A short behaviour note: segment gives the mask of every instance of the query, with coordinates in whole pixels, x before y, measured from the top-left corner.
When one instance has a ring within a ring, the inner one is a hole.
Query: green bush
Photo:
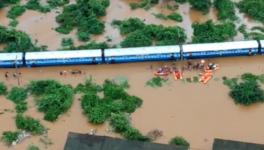
[[[235,20],[236,19],[235,10],[235,6],[234,2],[233,2],[230,0],[214,0],[214,5],[215,7],[218,11],[218,19],[223,20],[227,20],[227,19],[231,20]]]
[[[192,8],[196,9],[197,10],[201,11],[205,14],[206,14],[208,13],[211,6],[211,0],[189,0],[189,1],[192,6]]]
[[[12,6],[10,10],[8,11],[7,16],[9,18],[16,19],[17,17],[22,15],[26,10],[24,6],[17,5],[13,5],[15,6]]]
[[[211,20],[204,23],[196,23],[192,25],[194,31],[192,39],[193,44],[194,43],[200,43],[217,42],[222,42],[230,40],[237,34],[236,28],[234,24],[229,22],[220,24],[214,24]]]
[[[83,41],[84,41],[88,40],[90,35],[93,34],[100,34],[104,32],[104,25],[99,19],[99,17],[101,17],[105,15],[106,11],[106,9],[109,5],[109,0],[79,0],[75,3],[77,4],[72,4],[65,6],[64,5],[63,12],[55,18],[57,22],[60,26],[56,28],[56,31],[61,33],[66,34],[70,33],[76,26],[77,30],[77,34],[79,39]]]
[[[144,141],[149,141],[151,140],[147,137],[141,134],[139,130],[131,127],[129,127],[123,134],[124,137],[129,140]]]
[[[27,9],[38,11],[44,13],[50,12],[50,8],[47,6],[43,6],[40,4],[40,0],[28,0],[28,1],[25,6]]]
[[[33,81],[28,85],[28,89],[33,95],[37,96],[37,100],[36,98],[38,110],[45,113],[44,118],[45,120],[50,121],[55,121],[58,117],[60,115],[66,112],[71,106],[73,101],[73,97],[74,93],[73,90],[70,86],[66,85],[62,85],[58,82],[53,80],[42,80],[38,81]]]
[[[254,19],[260,21],[260,22],[264,22],[264,1],[262,0],[242,0],[238,3],[238,7],[240,11],[245,13]]]
[[[180,22],[184,21],[183,20],[182,16],[178,13],[174,12],[175,13],[172,13],[166,17],[168,18],[175,21]]]
[[[7,89],[6,85],[2,82],[0,82],[0,95],[6,95],[7,93]]]
[[[153,77],[153,78],[147,81],[146,84],[147,86],[154,87],[162,87],[166,82],[166,80],[160,77]]]
[[[119,113],[117,114],[111,114],[110,123],[110,124],[116,132],[120,133],[124,132],[130,127],[130,123],[128,119],[124,114]]]
[[[16,103],[16,107],[15,108],[17,113],[23,113],[28,109],[27,104],[27,102],[18,102],[20,103]]]
[[[34,145],[30,145],[27,149],[28,150],[39,150],[39,148],[38,147]]]
[[[27,93],[26,89],[18,87],[13,87],[9,93],[7,97],[9,99],[15,103],[19,103],[25,101],[27,97]]]
[[[39,51],[44,49],[42,47],[38,47],[33,44],[30,38],[26,33],[12,29],[7,29],[7,28],[0,25],[0,43],[1,43],[7,46],[4,47],[4,51],[9,52],[17,52],[34,51]]]
[[[15,4],[21,1],[19,0],[1,0],[0,7],[0,9],[7,6],[11,4]]]
[[[89,122],[93,123],[94,124],[101,124],[105,122],[109,117],[110,115],[110,111],[104,103],[102,104],[96,105],[96,106],[91,108],[91,110],[89,110],[89,114],[88,112],[87,116],[89,120]]]
[[[36,135],[40,135],[44,133],[45,129],[43,125],[37,120],[34,119],[30,117],[24,117],[20,114],[19,113],[16,117],[15,122],[16,120],[16,125],[18,129],[24,130],[31,133]]]
[[[3,132],[1,140],[7,145],[10,146],[12,143],[13,142],[17,140],[18,138],[19,132],[15,131],[15,132],[10,131],[6,131],[4,132]]]
[[[72,38],[63,38],[61,44],[62,47],[69,48],[73,47],[74,44]]]
[[[127,94],[124,87],[121,86],[110,80],[105,80],[103,85],[103,89],[104,97],[109,98],[113,100],[126,98],[127,96]]]
[[[128,20],[119,22],[117,21],[113,21],[114,26],[115,25],[119,25],[120,33],[124,35],[125,34],[126,34],[136,31],[136,30],[144,28],[145,26],[144,22],[143,22],[138,18],[129,18]]]
[[[105,49],[109,47],[107,44],[108,43],[103,42],[99,43],[97,43],[93,41],[91,42],[90,42],[84,45],[76,46],[78,47],[76,47],[71,48],[75,50],[84,49]]]
[[[69,3],[69,0],[47,0],[47,2],[51,8],[56,8],[57,7],[64,6],[64,5]]]
[[[137,3],[131,3],[129,4],[131,9],[135,9],[140,8],[148,9],[155,5],[159,3],[159,0],[142,0],[141,2]]]
[[[189,0],[174,0],[177,2],[182,4],[188,1]]]
[[[150,37],[144,34],[144,32],[140,31],[136,31],[130,34],[121,42],[121,46],[124,47],[139,47],[150,46],[152,45],[152,41]]]
[[[170,142],[168,143],[174,145],[181,146],[189,148],[190,146],[189,142],[182,137],[177,136],[173,138],[172,138]]]
[[[96,93],[102,91],[102,87],[99,85],[98,85],[92,81],[92,78],[88,79],[87,79],[84,84],[81,84],[81,83],[77,85],[76,89],[75,87],[75,92],[85,93],[87,92],[92,93]]]

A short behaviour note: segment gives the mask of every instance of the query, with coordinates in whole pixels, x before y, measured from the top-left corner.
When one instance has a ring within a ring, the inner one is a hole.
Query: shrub
[[[178,22],[182,22],[183,20],[182,16],[178,13],[174,12],[175,13],[172,13],[166,17],[170,18],[168,19],[174,20]]]
[[[28,150],[39,150],[39,148],[38,147],[34,145],[30,145],[27,149]]]
[[[137,3],[131,3],[129,4],[131,9],[135,9],[140,8],[148,9],[155,5],[159,3],[159,0],[142,0],[141,2]]]
[[[15,108],[17,113],[23,113],[28,109],[27,104],[27,102],[18,102],[20,103],[16,103],[16,107]]]
[[[155,77],[151,79],[146,82],[146,85],[152,87],[159,87],[163,86],[166,81],[166,80],[160,77]]]
[[[73,40],[70,38],[63,38],[61,44],[62,47],[70,48],[73,47]]]
[[[28,0],[28,1],[25,6],[27,9],[35,10],[43,13],[46,13],[50,11],[50,8],[47,6],[42,6],[39,1],[41,0]]]
[[[90,42],[84,45],[81,45],[77,47],[73,47],[74,50],[85,49],[105,49],[109,47],[107,44],[108,43],[103,42],[99,43],[97,43],[93,41],[91,42]]]
[[[174,145],[181,146],[189,148],[190,146],[189,142],[182,137],[177,136],[173,138],[172,138],[170,142],[168,143]]]
[[[144,28],[145,26],[144,22],[142,21],[138,18],[129,18],[128,20],[122,21],[121,22],[113,21],[113,24],[118,25],[119,23],[119,27],[121,34],[126,34],[136,31],[136,30]]]
[[[174,0],[177,2],[182,4],[188,1],[189,0]]]
[[[192,8],[196,9],[197,10],[201,11],[205,14],[206,14],[208,13],[211,6],[211,1],[209,0],[189,0],[189,1],[192,6]]]
[[[214,0],[214,5],[215,7],[218,11],[218,19],[223,20],[227,20],[227,19],[231,20],[235,20],[236,19],[235,10],[235,6],[234,2],[233,2],[230,0]]]
[[[57,7],[64,6],[64,5],[69,3],[69,0],[47,0],[47,2],[51,8],[56,8]]]
[[[87,116],[89,120],[89,122],[93,123],[94,124],[101,124],[105,122],[109,117],[110,115],[110,111],[107,107],[106,105],[102,104],[98,105],[95,105],[97,106],[91,108],[91,110],[89,110],[89,114],[88,112]]]
[[[101,17],[105,15],[106,8],[109,6],[109,0],[79,0],[74,4],[69,4],[71,5],[64,6],[63,11],[61,14],[56,17],[56,21],[60,25],[56,30],[56,31],[64,34],[68,34],[71,31],[76,27],[77,29],[77,34],[79,39],[83,41],[85,41],[89,39],[90,34],[100,34],[104,32],[104,25],[99,19],[99,17]]]
[[[76,88],[75,87],[75,92],[80,92],[85,93],[87,92],[92,93],[96,93],[102,91],[102,87],[98,85],[95,83],[94,84],[91,77],[90,79],[86,80],[84,84],[78,84]]]
[[[27,97],[27,93],[26,89],[18,87],[13,87],[9,93],[7,97],[9,99],[15,103],[19,103],[25,101]]]
[[[151,140],[147,137],[141,134],[139,130],[135,129],[136,128],[129,127],[123,134],[126,139],[130,140],[145,141],[149,141]]]
[[[123,114],[119,113],[117,114],[111,114],[110,123],[110,124],[116,132],[121,133],[126,131],[130,126],[130,124],[128,118]]]
[[[204,23],[196,23],[192,25],[194,31],[192,39],[193,43],[200,43],[217,42],[223,42],[229,40],[230,40],[237,34],[235,26],[233,23],[214,24],[211,20]]]
[[[238,7],[240,11],[245,13],[254,19],[259,21],[264,22],[264,1],[262,0],[242,0],[238,3]]]
[[[9,18],[16,19],[17,17],[22,15],[26,10],[24,6],[16,5],[14,7],[13,5],[9,11],[8,10],[7,17]]]
[[[42,124],[41,125],[39,121],[34,119],[30,117],[24,117],[20,114],[19,113],[16,117],[15,122],[16,120],[16,125],[18,129],[24,130],[31,133],[36,135],[40,135],[44,133],[45,129],[43,125]]]
[[[71,107],[73,100],[73,94],[74,96],[73,89],[69,86],[65,85],[61,85],[59,82],[52,80],[42,80],[38,81],[33,81],[28,85],[28,89],[33,95],[38,96],[36,100],[37,102],[37,106],[39,111],[45,113],[44,118],[45,120],[50,121],[55,121],[58,117],[61,114],[65,112]]]
[[[148,46],[152,45],[152,41],[150,37],[144,34],[145,33],[141,31],[138,31],[134,32],[130,34],[121,42],[121,46],[124,47],[141,47]]]
[[[6,85],[2,82],[0,82],[0,95],[6,95],[7,93],[7,89]]]
[[[4,143],[9,146],[13,143],[12,142],[16,141],[18,138],[19,132],[15,131],[16,132],[9,131],[5,131],[4,133],[3,131],[2,137],[3,138],[1,138]]]
[[[103,85],[103,89],[104,97],[109,98],[113,100],[119,99],[123,99],[123,98],[127,97],[127,94],[124,88],[121,86],[117,84],[110,80],[105,80],[104,84]]]

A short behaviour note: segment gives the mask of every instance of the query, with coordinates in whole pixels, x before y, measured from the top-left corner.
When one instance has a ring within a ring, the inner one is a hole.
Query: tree
[[[205,14],[206,14],[208,13],[211,6],[211,0],[189,0],[189,1],[192,6],[192,8],[196,9],[197,10],[201,11]]]
[[[264,1],[262,0],[242,0],[238,3],[238,7],[240,11],[245,13],[254,19],[260,21],[260,22],[264,22]]]

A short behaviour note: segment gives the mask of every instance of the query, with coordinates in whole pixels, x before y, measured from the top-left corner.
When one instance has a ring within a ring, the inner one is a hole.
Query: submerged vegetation
[[[243,12],[248,15],[252,18],[259,21],[263,23],[264,21],[264,1],[262,0],[242,0],[238,3],[238,7],[241,12]]]
[[[246,73],[242,75],[241,74],[241,78],[233,78],[229,79],[225,77],[224,80],[224,84],[228,86],[229,87],[231,91],[230,91],[229,95],[234,99],[235,103],[243,105],[250,105],[259,102],[264,102],[264,92],[260,85],[259,86],[259,82],[264,83],[264,77],[263,75],[257,76],[250,73]]]
[[[18,114],[15,119],[17,128],[23,130],[24,130],[31,133],[35,135],[40,135],[44,133],[45,129],[43,125],[37,120],[34,119],[30,117],[25,117],[20,114]]]
[[[218,19],[221,20],[234,20],[236,19],[235,10],[235,6],[234,2],[233,2],[230,0],[214,0],[214,4],[215,8],[218,10]]]
[[[7,93],[7,89],[6,85],[2,82],[0,82],[0,95],[6,95]]]
[[[40,0],[28,0],[28,1],[25,6],[27,9],[38,11],[44,13],[46,13],[50,11],[50,10],[49,6],[44,6],[40,4]]]
[[[14,132],[10,131],[6,131],[4,132],[3,133],[1,139],[6,145],[11,146],[12,143],[17,140],[20,133],[17,131]]]
[[[110,124],[114,129],[117,132],[121,134],[126,138],[132,140],[146,140],[145,136],[144,136],[136,129],[131,126],[129,121],[125,114],[129,113],[133,113],[136,109],[142,105],[142,101],[139,97],[129,95],[126,90],[129,86],[127,81],[118,84],[114,81],[109,80],[105,80],[102,86],[96,84],[92,82],[92,79],[88,79],[84,84],[80,84],[75,88],[75,92],[79,92],[83,94],[81,101],[81,106],[85,115],[89,121],[94,124],[103,124],[106,120],[110,119]],[[102,94],[104,96],[98,96]]]
[[[131,3],[129,4],[131,8],[131,9],[135,9],[140,8],[148,9],[155,5],[159,3],[159,0],[142,0],[141,2],[135,3]]]
[[[44,50],[45,48],[44,46],[38,47],[34,44],[32,42],[29,36],[25,33],[21,31],[18,31],[13,29],[9,29],[0,25],[0,44],[5,44],[4,51],[9,52],[18,52],[33,51],[37,51]]]
[[[79,40],[83,41],[87,41],[90,39],[90,35],[93,34],[100,34],[104,32],[104,23],[98,18],[104,16],[106,12],[105,11],[106,9],[109,5],[109,0],[79,0],[74,4],[70,4],[65,6],[62,13],[56,17],[56,21],[58,22],[60,26],[56,28],[56,32],[57,31],[64,34],[68,34],[75,28],[77,28],[77,35]]]
[[[27,104],[26,100],[27,96],[27,92],[26,89],[18,87],[13,87],[7,96],[7,98],[14,102],[14,103],[16,106],[15,108],[17,113],[22,113],[26,111],[27,109]]]
[[[33,81],[28,85],[28,89],[31,93],[33,95],[36,97],[36,102],[38,110],[45,113],[44,118],[45,120],[50,121],[56,121],[59,116],[60,115],[64,113],[71,107],[73,100],[74,92],[73,94],[73,89],[68,85],[63,85],[56,81],[52,80],[42,80],[38,81]]]
[[[119,27],[121,35],[126,35],[126,38],[121,42],[121,46],[124,47],[132,47],[149,46],[154,44],[154,40],[156,45],[172,45],[184,43],[187,38],[183,28],[175,26],[171,27],[166,27],[159,25],[148,25],[144,24],[144,22],[137,18],[129,18],[129,19],[121,21],[117,20],[113,21],[113,25],[115,25]]]
[[[194,43],[203,43],[218,42],[222,42],[232,40],[233,38],[237,33],[236,29],[235,24],[234,24],[230,22],[219,24],[217,24],[213,23],[211,20],[204,23],[196,23],[192,25],[194,31],[192,39],[193,44]]]
[[[190,5],[191,3],[192,8],[203,12],[205,14],[207,14],[208,13],[210,8],[212,4],[211,5],[211,0],[189,0]]]
[[[168,81],[160,77],[153,77],[153,78],[147,81],[146,84],[147,86],[154,87],[161,87]]]
[[[170,142],[168,143],[174,145],[181,146],[189,148],[190,146],[189,142],[182,137],[179,136],[175,136],[177,137],[172,138]]]

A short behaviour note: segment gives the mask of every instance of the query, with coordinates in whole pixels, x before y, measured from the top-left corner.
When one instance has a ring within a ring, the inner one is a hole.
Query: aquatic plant
[[[86,41],[90,39],[90,35],[93,34],[100,34],[104,32],[104,26],[103,22],[99,20],[99,17],[101,17],[105,15],[106,8],[109,6],[109,0],[79,0],[75,3],[77,4],[72,4],[64,6],[63,11],[63,12],[55,18],[57,22],[60,26],[56,28],[56,31],[64,34],[68,34],[75,28],[77,28],[77,35],[80,41]]]
[[[0,95],[6,95],[7,93],[7,89],[6,85],[2,82],[0,82]]]
[[[154,87],[161,87],[165,84],[167,80],[164,79],[160,77],[153,77],[153,78],[147,81],[146,84],[147,86]]]
[[[2,135],[1,139],[6,145],[10,146],[12,143],[13,142],[17,140],[18,139],[18,135],[21,134],[17,131],[12,132],[14,131],[4,131]]]
[[[20,114],[18,114],[15,119],[16,125],[18,129],[24,130],[31,133],[35,135],[40,135],[44,133],[45,129],[43,125],[37,120],[34,119],[30,117],[25,117]]]
[[[240,11],[248,15],[252,18],[261,22],[264,22],[264,1],[262,0],[242,0],[238,3],[238,7]]]
[[[129,18],[129,19],[121,21],[114,21],[113,24],[117,26],[120,30],[121,34],[122,34],[126,35],[126,38],[121,42],[121,46],[124,47],[132,47],[149,46],[153,44],[154,43],[157,45],[171,45],[184,43],[187,37],[183,29],[179,27],[175,26],[171,27],[166,27],[159,25],[148,25],[144,24],[144,22],[137,18]]]
[[[172,138],[169,143],[170,144],[174,145],[181,146],[189,148],[190,146],[189,142],[187,140],[180,136],[175,136],[177,137]]]
[[[229,0],[214,0],[214,5],[217,10],[218,10],[218,15],[217,13],[218,19],[223,20],[228,20],[226,19],[233,20],[237,19],[237,18],[235,14],[235,5],[233,1]]]
[[[60,115],[66,112],[71,106],[73,101],[73,97],[74,93],[72,88],[71,87],[67,85],[63,85],[56,81],[52,80],[42,80],[38,81],[33,81],[28,85],[28,89],[31,93],[32,94],[36,96],[37,107],[40,112],[44,112],[45,113],[44,118],[45,120],[50,121],[55,121],[58,117]]]
[[[207,14],[208,13],[211,6],[211,0],[189,0],[190,5],[191,3],[192,8],[203,12],[205,14]]]
[[[193,36],[192,38],[192,42],[195,43],[222,42],[230,40],[237,34],[236,28],[234,24],[230,22],[228,22],[220,24],[215,24],[210,20],[204,23],[194,23],[192,26],[194,30]]]

